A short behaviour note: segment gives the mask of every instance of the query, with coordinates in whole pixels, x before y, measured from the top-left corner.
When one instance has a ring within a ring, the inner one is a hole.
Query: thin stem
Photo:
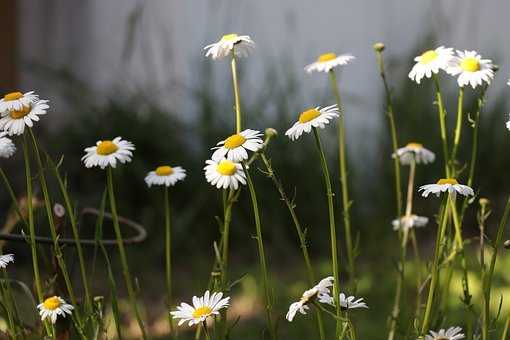
[[[334,214],[333,195],[330,177],[326,159],[317,129],[313,126],[313,131],[316,143],[321,162],[322,171],[326,188],[326,193],[328,204],[329,221],[331,245],[332,263],[332,267],[334,280],[333,291],[334,300],[336,308],[337,317],[340,317],[341,313],[339,299],[340,289],[339,291],[340,279],[339,266],[337,242],[335,218]],[[337,319],[336,332],[336,338],[338,339],[341,325]]]
[[[211,340],[211,338],[207,328],[207,324],[205,320],[202,323],[202,328],[203,326],[205,336],[207,340]]]
[[[234,104],[236,123],[236,133],[240,133],[242,128],[242,119],[240,99],[239,88],[237,76],[237,64],[236,60],[235,47],[234,47],[231,52],[232,57],[231,62],[232,80],[234,96],[235,104]]]
[[[169,195],[169,188],[165,185],[164,192],[164,198],[165,220],[165,249],[166,271],[166,277],[167,299],[167,308],[171,310],[172,304],[172,274],[171,237],[171,217]],[[168,313],[170,331],[170,335],[173,339],[174,335],[173,317]]]
[[[490,309],[490,301],[487,300],[487,296],[485,294],[485,290],[483,286],[485,281],[486,272],[485,255],[485,225],[486,219],[488,215],[486,211],[487,205],[480,203],[480,209],[478,217],[479,222],[480,238],[479,242],[480,260],[480,266],[481,278],[483,293],[483,304],[484,306],[482,310],[482,340],[488,340],[489,321]]]
[[[439,78],[435,73],[433,76],[435,87],[436,93],[436,97],[438,108],[438,112],[440,127],[440,134],[442,143],[444,162],[446,178],[451,178],[450,171],[450,164],[448,152],[448,141],[446,125],[446,111],[445,111],[440,87]]]
[[[456,173],[455,169],[456,161],[456,157],[458,149],[460,142],[462,130],[463,112],[463,103],[464,91],[464,87],[460,87],[459,90],[458,100],[457,113],[456,126],[454,134],[454,143],[451,157],[451,161],[452,173]]]
[[[136,296],[128,265],[127,257],[120,228],[113,185],[113,180],[112,167],[107,167],[107,182],[109,199],[113,225],[116,236],[124,279],[126,284],[130,302],[136,318],[144,340],[147,339],[146,331],[136,300]]]
[[[351,231],[350,210],[351,202],[349,198],[349,191],[347,177],[346,150],[345,141],[344,112],[342,105],[339,88],[334,70],[329,71],[332,90],[336,100],[340,113],[338,121],[338,132],[339,154],[340,184],[341,182],[342,199],[343,217],[345,233],[347,253],[348,270],[350,278],[354,284],[354,289],[356,284],[353,241],[352,240]]]
[[[506,319],[504,327],[501,338],[500,340],[507,340],[507,337],[510,326],[510,313]]]
[[[259,255],[259,263],[262,274],[263,284],[263,288],[265,293],[266,313],[267,324],[271,339],[273,340],[277,339],[276,333],[274,328],[271,313],[272,315],[272,306],[273,300],[269,283],[269,276],[267,267],[262,235],[262,230],[257,199],[256,192],[249,172],[243,162],[243,169],[246,175],[254,216],[256,231],[256,237]]]

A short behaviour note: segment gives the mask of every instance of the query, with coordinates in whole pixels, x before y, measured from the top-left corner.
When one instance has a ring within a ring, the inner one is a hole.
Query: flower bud
[[[379,42],[373,45],[373,49],[377,52],[381,52],[385,49],[385,45],[383,43]]]
[[[278,133],[276,129],[272,128],[267,128],[265,131],[265,135],[268,137],[274,137],[278,135]]]

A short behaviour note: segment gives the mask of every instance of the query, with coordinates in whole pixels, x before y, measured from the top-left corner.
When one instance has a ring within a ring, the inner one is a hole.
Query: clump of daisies
[[[223,298],[223,292],[213,292],[211,295],[209,291],[206,291],[202,297],[193,296],[192,301],[192,305],[183,302],[178,306],[176,311],[170,312],[174,319],[179,319],[178,325],[180,326],[187,322],[190,327],[197,324],[204,323],[208,318],[219,314],[221,309],[228,308],[229,306],[230,297]]]
[[[5,131],[9,135],[20,135],[24,133],[26,127],[31,128],[35,122],[39,121],[41,115],[45,115],[49,109],[48,100],[42,100],[32,91],[26,93],[14,92],[6,94],[0,101],[0,129]]]
[[[46,299],[36,307],[39,309],[39,313],[42,321],[48,318],[51,322],[51,323],[55,324],[58,316],[66,317],[66,315],[71,315],[74,308],[73,306],[69,304],[62,298],[58,296],[53,296]]]

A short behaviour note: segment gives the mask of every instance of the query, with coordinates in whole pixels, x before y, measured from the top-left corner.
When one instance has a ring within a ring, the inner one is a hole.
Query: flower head
[[[0,129],[5,131],[10,135],[22,135],[25,129],[25,126],[32,127],[35,121],[39,121],[39,116],[46,114],[49,107],[47,100],[39,100],[39,97],[31,92],[23,94],[20,92],[15,92],[5,95],[0,101]]]
[[[431,151],[423,147],[423,145],[418,143],[408,143],[405,147],[399,148],[391,157],[398,157],[402,165],[409,165],[414,159],[417,164],[425,164],[432,163],[435,159],[435,154]]]
[[[436,184],[432,184],[424,185],[419,188],[419,191],[422,191],[422,196],[427,198],[429,194],[433,192],[438,198],[441,192],[447,192],[455,196],[457,192],[458,193],[464,196],[474,196],[474,192],[472,188],[468,186],[459,184],[457,180],[453,178],[442,179],[438,180]]]
[[[47,318],[49,318],[53,324],[56,322],[58,315],[66,317],[66,313],[67,314],[71,315],[74,308],[72,305],[66,303],[65,300],[58,296],[53,296],[46,299],[36,307],[39,309],[39,313],[43,322]]]
[[[154,171],[150,171],[144,179],[149,188],[153,185],[161,186],[163,185],[167,187],[175,185],[177,181],[182,181],[186,176],[186,170],[179,166],[172,167],[167,165],[157,167]]]
[[[427,225],[429,219],[426,217],[415,215],[412,215],[408,216],[402,216],[402,217],[398,219],[394,219],[392,222],[393,228],[395,230],[401,230],[413,228],[418,227],[423,227]]]
[[[350,62],[356,58],[351,55],[347,54],[337,55],[334,53],[331,52],[320,55],[316,61],[304,67],[307,73],[316,72],[324,72],[326,73],[338,66],[346,65]]]
[[[236,56],[243,57],[247,56],[250,51],[254,48],[255,44],[253,40],[247,35],[240,35],[233,33],[223,36],[218,42],[205,46],[204,49],[207,50],[206,57],[211,57],[213,60],[227,57],[233,50]]]
[[[3,255],[0,255],[0,268],[3,269],[7,267],[7,266],[10,262],[14,262],[14,255],[12,254],[7,254]]]
[[[291,128],[286,131],[285,135],[289,137],[292,140],[297,140],[304,132],[309,133],[313,127],[324,129],[323,128],[327,125],[331,119],[338,117],[340,112],[337,105],[333,105],[322,108],[319,107],[309,109],[301,113],[298,120]]]
[[[239,183],[246,184],[246,176],[242,167],[241,163],[236,163],[226,159],[224,159],[217,161],[211,160],[207,160],[204,168],[207,181],[212,185],[219,189],[221,188],[225,189],[229,188],[232,189],[237,190],[239,186]]]
[[[460,333],[462,332],[462,328],[458,327],[451,327],[446,330],[445,329],[441,329],[437,332],[433,331],[430,331],[430,335],[425,335],[425,340],[458,340],[463,339],[465,338],[464,334]]]
[[[305,291],[299,301],[292,303],[289,307],[288,313],[286,315],[286,319],[291,322],[292,322],[297,312],[299,312],[304,315],[306,315],[306,311],[310,308],[306,305],[314,298],[319,298],[324,294],[329,294],[331,289],[329,288],[333,286],[334,278],[330,276],[323,279],[316,285],[310,289]]]
[[[215,150],[211,158],[215,161],[225,158],[234,162],[239,162],[248,159],[248,151],[256,152],[263,147],[263,141],[260,137],[264,135],[256,130],[247,129],[239,133],[230,136],[224,140],[218,142],[216,147],[212,148]]]
[[[230,297],[222,298],[224,293],[213,293],[210,295],[209,291],[206,291],[203,297],[198,297],[194,296],[192,300],[193,306],[186,303],[181,303],[181,305],[177,306],[177,310],[170,312],[174,319],[180,319],[178,324],[179,326],[187,322],[190,327],[205,321],[208,317],[219,314],[220,309],[229,307],[229,303]]]
[[[423,77],[430,78],[433,74],[437,74],[441,69],[446,70],[450,61],[453,57],[453,49],[441,46],[433,50],[426,51],[419,56],[415,57],[416,64],[414,65],[409,74],[409,78],[419,84]]]
[[[353,296],[347,296],[343,293],[339,293],[339,303],[342,310],[354,309],[359,308],[368,308],[363,298],[356,298]],[[319,296],[319,302],[328,304],[334,307],[334,301],[333,297],[328,294],[323,294]]]
[[[95,146],[89,147],[85,149],[86,154],[81,158],[87,168],[98,166],[102,169],[104,169],[108,166],[115,168],[118,161],[123,164],[131,161],[132,153],[135,148],[134,144],[128,141],[124,140],[120,137],[117,137],[112,140],[102,140],[97,142]]]
[[[485,82],[489,84],[494,77],[493,62],[488,59],[482,59],[482,56],[475,51],[457,51],[457,55],[451,60],[447,70],[448,73],[454,76],[458,76],[457,80],[459,87],[463,87],[467,85],[471,85],[473,89]]]
[[[3,158],[9,158],[16,152],[16,148],[14,144],[10,138],[6,137],[7,133],[5,132],[0,132],[0,157]]]

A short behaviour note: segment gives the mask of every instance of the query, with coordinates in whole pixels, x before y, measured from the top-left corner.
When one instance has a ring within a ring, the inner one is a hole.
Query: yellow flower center
[[[161,176],[167,176],[171,175],[174,171],[172,167],[170,166],[158,166],[155,171],[156,175]]]
[[[423,147],[423,145],[419,143],[411,142],[406,145],[406,147],[414,149],[422,149]]]
[[[60,307],[61,303],[58,297],[56,296],[52,296],[54,297],[46,298],[48,299],[44,300],[43,305],[45,309],[53,311],[59,307]]]
[[[6,94],[3,99],[5,100],[3,101],[11,101],[19,99],[23,97],[23,94],[20,92],[13,92]]]
[[[420,63],[425,64],[427,64],[431,62],[437,58],[438,57],[438,53],[433,50],[430,50],[423,53],[420,58]]]
[[[305,123],[310,121],[316,118],[321,114],[318,110],[314,109],[309,109],[309,110],[302,112],[299,117],[299,122],[301,123]]]
[[[337,58],[336,54],[329,52],[331,53],[327,53],[320,55],[317,61],[320,62],[325,62],[333,60]]]
[[[224,143],[224,146],[229,149],[233,149],[243,145],[246,140],[247,139],[240,134],[234,134],[227,138]]]
[[[217,166],[217,171],[222,175],[227,176],[231,176],[235,174],[237,170],[236,164],[231,161],[227,160],[222,160]]]
[[[221,40],[222,41],[233,41],[237,39],[238,37],[238,35],[234,33],[230,33],[232,34],[227,34],[222,37]]]
[[[447,184],[454,185],[458,184],[458,181],[456,179],[452,178],[445,178],[438,180],[436,184],[441,185]]]
[[[109,140],[104,140],[106,141],[101,141],[100,143],[97,147],[97,153],[100,155],[109,155],[117,151],[118,150],[118,146],[116,144]]]
[[[212,313],[212,309],[211,308],[207,306],[203,306],[196,309],[194,311],[192,314],[192,315],[194,318],[198,318],[209,315]]]
[[[31,107],[29,106],[22,106],[24,107],[20,110],[11,110],[10,109],[9,114],[12,119],[20,119],[24,117],[31,111]]]
[[[464,71],[469,72],[475,72],[480,70],[480,65],[479,60],[473,57],[468,57],[466,58],[465,58],[461,61],[460,66]]]

